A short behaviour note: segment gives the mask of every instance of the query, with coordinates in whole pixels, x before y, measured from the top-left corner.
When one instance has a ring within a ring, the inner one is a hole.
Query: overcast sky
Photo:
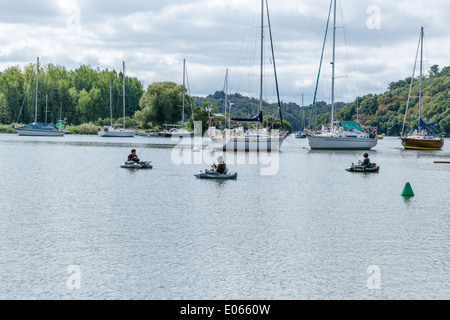
[[[252,94],[234,74],[245,64],[244,53],[253,50],[246,47],[259,22],[260,0],[129,0],[125,1],[107,0],[0,0],[0,69],[15,65],[24,66],[35,61],[38,56],[43,64],[51,63],[75,69],[84,64],[101,69],[121,69],[123,59],[127,65],[127,74],[142,79],[145,88],[153,82],[170,81],[182,84],[182,61],[186,59],[189,89],[192,95],[207,95],[223,89],[226,70],[229,69],[229,91]],[[385,92],[390,82],[411,76],[421,27],[425,25],[425,69],[435,64],[441,67],[450,65],[450,2],[446,0],[338,0],[336,75],[337,99],[349,101],[360,95]],[[305,105],[312,102],[329,8],[331,0],[269,0],[269,6],[281,100],[301,104],[301,93],[305,94]],[[329,100],[331,49],[331,42],[327,42],[319,95],[320,100]]]

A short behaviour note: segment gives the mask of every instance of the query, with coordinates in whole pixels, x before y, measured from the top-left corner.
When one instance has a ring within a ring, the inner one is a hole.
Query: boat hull
[[[135,132],[133,131],[99,131],[98,135],[101,137],[121,137],[125,138],[129,137],[133,137],[135,136]]]
[[[440,150],[443,148],[444,144],[444,138],[439,138],[429,139],[423,138],[405,137],[407,138],[402,138],[402,145],[403,145],[405,149],[412,150]]]
[[[64,136],[66,134],[65,131],[53,130],[27,130],[16,128],[16,130],[19,136],[43,136],[60,137]]]
[[[201,172],[195,175],[195,176],[200,179],[206,179],[225,180],[230,180],[237,179],[237,173],[231,174],[221,174],[214,172]]]
[[[373,148],[377,145],[377,140],[370,138],[339,137],[321,136],[308,136],[308,141],[311,149],[316,150],[369,150]]]
[[[121,164],[121,168],[132,169],[152,169],[153,167],[150,162],[147,161],[147,162],[136,163],[132,161],[126,161]]]
[[[176,138],[189,137],[193,137],[194,135],[194,133],[192,132],[173,132],[175,133],[167,132],[160,132],[156,134],[158,135],[156,136],[167,138]]]
[[[377,173],[380,171],[380,167],[379,166],[372,168],[361,166],[353,166],[347,169],[346,170],[346,171],[351,172],[369,173]]]

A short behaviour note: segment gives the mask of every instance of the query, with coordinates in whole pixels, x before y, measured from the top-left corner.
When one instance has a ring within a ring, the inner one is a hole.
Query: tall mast
[[[185,62],[185,58],[183,61],[183,99],[183,103],[182,108],[183,106],[182,115],[182,123],[184,126],[185,120],[185,79],[186,71]]]
[[[420,126],[421,120],[421,116],[422,98],[422,86],[423,68],[423,44],[424,32],[424,28],[422,25],[421,30],[421,38],[420,36],[421,42],[421,50],[420,69],[420,80],[419,99],[419,128]]]
[[[280,119],[281,125],[281,129],[284,129],[282,112],[281,109],[281,104],[279,90],[277,74],[275,58],[273,43],[272,35],[270,18],[268,4],[268,0],[266,0],[267,14],[268,25],[270,40],[271,47],[272,59],[274,71],[276,90],[277,96],[278,108]]]
[[[37,123],[37,116],[38,100],[38,86],[39,70],[39,56],[37,59],[37,71],[36,88],[36,96],[35,113],[35,123]]]
[[[112,121],[112,83],[110,79],[110,123],[111,127],[113,126]]]
[[[123,60],[123,127],[125,130],[125,123],[126,125],[125,116],[126,116],[125,109],[126,98],[125,95],[126,95],[125,90],[125,63]]]
[[[225,97],[225,103],[224,101],[225,109],[224,107],[225,113],[225,120],[224,118],[225,123],[225,127],[226,127],[227,119],[228,98],[228,68],[226,69],[225,84],[225,93],[224,91]],[[229,128],[231,128],[231,110],[229,110],[228,118]]]
[[[306,125],[305,121],[305,117],[304,102],[304,93],[302,93],[302,117],[303,117],[302,121],[303,119],[302,123],[303,129],[301,130],[304,130]]]
[[[333,51],[332,72],[332,89],[331,106],[331,127],[333,127],[334,123],[334,108],[335,88],[335,57],[336,51],[335,53],[336,33],[336,12],[337,14],[336,5],[336,0],[334,2],[334,12],[333,33]]]
[[[46,104],[45,119],[45,123],[47,123],[48,108],[48,94],[46,94]]]
[[[264,0],[261,0],[261,52],[260,71],[260,93],[259,110],[262,111],[263,97],[263,61],[264,57],[263,53],[264,31]]]

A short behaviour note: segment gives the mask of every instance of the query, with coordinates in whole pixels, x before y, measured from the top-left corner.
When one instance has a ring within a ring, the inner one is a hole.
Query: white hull
[[[135,136],[135,132],[133,131],[99,131],[98,135],[101,137],[133,137]]]
[[[341,137],[326,135],[317,135],[315,136],[307,136],[311,150],[312,149],[320,149],[343,150],[369,150],[373,148],[377,145],[377,139],[356,137]]]
[[[60,137],[65,135],[65,131],[61,131],[57,130],[53,131],[54,130],[26,130],[16,129],[17,132],[19,136],[47,136]]]
[[[246,137],[224,138],[220,140],[214,139],[213,142],[213,146],[216,150],[231,151],[246,151],[244,152],[253,151],[279,151],[284,141],[285,137],[269,137],[266,136],[262,137]]]

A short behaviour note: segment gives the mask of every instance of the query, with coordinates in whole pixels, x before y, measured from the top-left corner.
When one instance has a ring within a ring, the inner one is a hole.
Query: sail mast
[[[46,94],[46,104],[45,119],[45,123],[47,123],[48,113],[48,94]]]
[[[304,102],[304,93],[302,93],[302,114],[303,118],[302,125],[303,126],[302,131],[305,130],[306,125],[305,121],[305,117]]]
[[[424,32],[424,28],[422,25],[421,30],[421,50],[420,69],[420,78],[419,97],[419,127],[421,127],[421,122],[422,124],[421,117],[422,99],[422,87],[423,69],[423,44]]]
[[[281,125],[281,129],[284,129],[282,112],[281,107],[280,97],[279,90],[277,74],[276,67],[275,56],[274,52],[272,35],[270,18],[268,4],[268,0],[266,0],[267,14],[268,24],[270,39],[271,48],[273,65],[274,69],[274,73],[276,89],[277,94],[278,110],[280,118]]]
[[[333,33],[333,51],[332,72],[332,84],[331,109],[331,127],[333,127],[334,123],[334,108],[335,88],[335,58],[336,50],[335,52],[336,34],[336,12],[337,14],[336,5],[336,0],[334,2],[334,12]]]
[[[126,117],[125,109],[126,99],[125,94],[126,96],[125,89],[125,63],[123,60],[123,127],[125,131],[126,118],[125,120],[125,115]]]
[[[184,126],[185,120],[185,77],[186,73],[185,64],[185,58],[183,61],[183,99],[182,97],[183,101],[182,108],[183,109],[182,114],[182,123]]]
[[[36,96],[35,113],[35,123],[37,123],[37,116],[38,100],[38,87],[39,71],[39,56],[37,59],[37,71],[36,88]]]
[[[231,110],[229,110],[228,116],[228,120],[227,117],[228,99],[228,67],[226,70],[225,82],[224,89],[225,100],[224,104],[225,106],[224,110],[224,114],[225,128],[227,123],[228,121],[228,127],[230,130],[231,126]],[[220,123],[219,124],[220,126]]]
[[[112,120],[112,83],[110,79],[110,122],[111,128],[113,127]]]
[[[260,92],[259,111],[262,112],[263,96],[263,62],[264,56],[263,52],[264,30],[264,0],[261,0],[261,50],[260,55],[261,53],[260,70]]]

